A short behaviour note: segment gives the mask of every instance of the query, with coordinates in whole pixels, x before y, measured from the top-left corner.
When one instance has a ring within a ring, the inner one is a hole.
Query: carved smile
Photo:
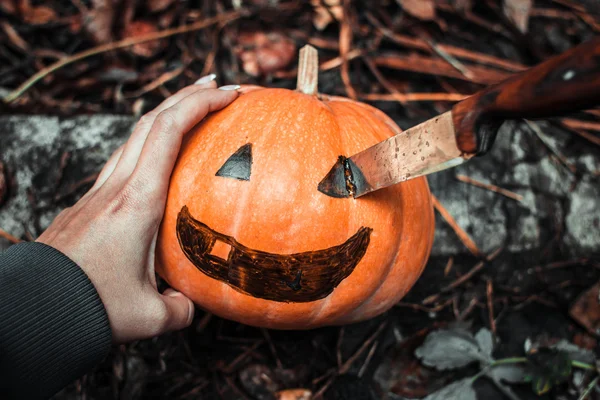
[[[177,235],[181,248],[188,259],[202,272],[212,278],[226,283],[233,288],[243,293],[259,298],[281,302],[309,302],[327,297],[341,281],[349,276],[365,254],[370,241],[371,228],[361,227],[355,234],[342,244],[322,250],[285,255],[270,253],[249,248],[237,242],[234,238],[215,231],[206,225],[192,217],[187,206],[183,206],[177,217]],[[226,260],[211,253],[218,240],[230,246],[230,250]]]

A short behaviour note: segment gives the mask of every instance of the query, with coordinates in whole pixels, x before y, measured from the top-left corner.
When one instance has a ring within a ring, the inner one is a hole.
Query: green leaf
[[[480,344],[471,333],[461,328],[450,328],[435,331],[430,333],[426,338],[422,346],[416,349],[415,354],[422,362],[426,366],[434,367],[439,370],[444,370],[460,368],[465,366],[473,362],[478,362],[486,364],[492,360],[487,353],[491,353],[491,335],[489,340],[486,338],[480,338],[481,342],[487,348],[481,349]]]
[[[537,351],[527,355],[532,378],[532,386],[534,391],[539,395],[547,392],[555,385],[564,382],[570,377],[572,370],[571,360],[567,352],[555,349],[546,348],[542,348]]]
[[[536,376],[532,381],[532,386],[533,390],[537,395],[541,395],[547,393],[552,387],[552,382],[548,377],[544,376]]]

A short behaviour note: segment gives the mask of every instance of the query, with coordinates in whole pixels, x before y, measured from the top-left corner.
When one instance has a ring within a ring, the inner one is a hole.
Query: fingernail
[[[239,85],[227,85],[218,88],[219,90],[230,91],[237,90],[241,88],[241,86]]]
[[[188,322],[188,326],[193,321],[195,314],[195,306],[194,304],[190,299],[189,304],[189,309]]]
[[[182,293],[179,292],[170,288],[168,288],[163,292],[163,296],[164,295],[171,297],[175,297],[182,296]]]
[[[196,85],[205,84],[210,82],[216,79],[216,74],[209,74],[198,79],[194,84]]]

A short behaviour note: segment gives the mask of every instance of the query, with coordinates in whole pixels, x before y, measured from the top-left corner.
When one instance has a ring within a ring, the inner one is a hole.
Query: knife
[[[485,155],[493,145],[498,129],[505,120],[521,118],[534,119],[554,117],[571,112],[594,107],[600,104],[600,36],[595,38],[523,72],[513,75],[504,81],[486,88],[454,105],[451,110],[396,135],[350,157],[341,156],[318,186],[320,191],[333,197],[359,197],[376,190],[408,180],[460,165],[475,156]]]

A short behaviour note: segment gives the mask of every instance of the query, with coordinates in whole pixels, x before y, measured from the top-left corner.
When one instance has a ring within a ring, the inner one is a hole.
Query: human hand
[[[38,240],[64,253],[82,268],[96,288],[107,312],[113,335],[113,341],[119,343],[156,336],[166,331],[181,329],[191,324],[194,313],[194,304],[181,293],[168,289],[162,294],[158,293],[155,276],[155,248],[159,227],[163,217],[170,177],[180,149],[183,136],[209,113],[227,106],[238,96],[237,87],[229,86],[217,90],[214,81],[202,83],[200,79],[197,84],[187,87],[168,98],[155,109],[141,118],[127,142],[110,157],[92,188],[72,207],[61,212]],[[203,79],[210,80],[213,76]]]

